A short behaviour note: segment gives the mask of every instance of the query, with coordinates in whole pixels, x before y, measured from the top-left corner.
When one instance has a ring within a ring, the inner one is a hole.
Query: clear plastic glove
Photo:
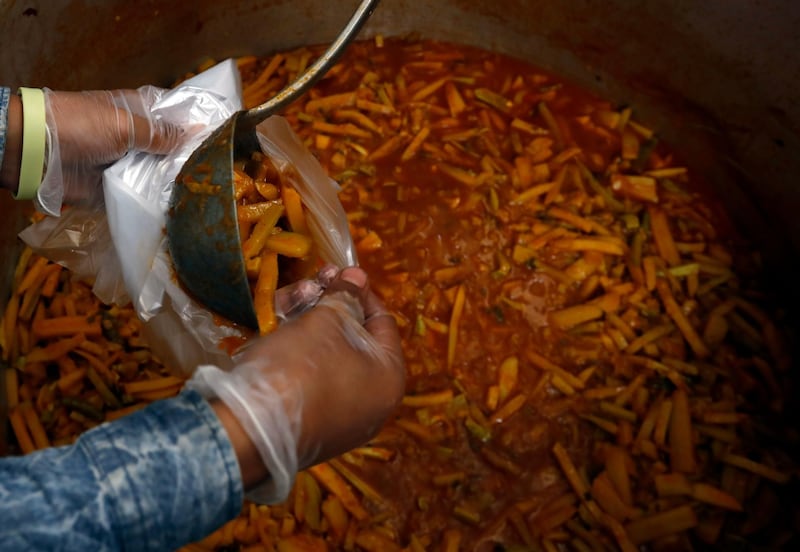
[[[276,316],[281,324],[305,312],[316,305],[324,292],[335,279],[339,273],[339,269],[334,264],[328,264],[318,271],[315,279],[304,279],[280,288],[275,292],[275,306]]]
[[[48,150],[46,171],[37,195],[37,206],[43,211],[53,216],[59,216],[62,203],[93,206],[103,203],[102,173],[105,168],[132,150],[164,155],[176,148],[183,134],[182,129],[153,118],[149,109],[164,91],[151,86],[145,86],[135,90],[64,92],[45,89],[46,126]]]
[[[211,399],[218,399],[224,403],[250,438],[269,474],[266,481],[248,493],[249,499],[269,503],[285,500],[297,471],[338,455],[366,442],[375,434],[403,396],[405,372],[400,340],[395,321],[377,297],[369,289],[366,275],[361,269],[349,268],[339,273],[330,284],[315,307],[283,324],[274,333],[254,341],[237,356],[235,368],[229,373],[212,366],[200,366],[187,385]]]

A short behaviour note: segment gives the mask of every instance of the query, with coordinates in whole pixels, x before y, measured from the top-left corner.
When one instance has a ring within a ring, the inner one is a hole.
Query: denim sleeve
[[[2,167],[5,149],[7,129],[8,129],[8,110],[11,93],[9,87],[0,87],[0,167]]]
[[[44,450],[22,457],[0,459],[0,550],[67,550],[83,551],[124,550],[129,551],[172,550],[203,537],[239,513],[243,502],[243,490],[238,462],[228,437],[209,404],[195,391],[185,391],[176,398],[158,402],[115,422],[102,425],[84,434],[74,445]]]

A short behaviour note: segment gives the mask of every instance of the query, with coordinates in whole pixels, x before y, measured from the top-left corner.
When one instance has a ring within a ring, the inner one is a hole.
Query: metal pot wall
[[[800,224],[795,214],[800,204],[800,104],[795,100],[800,83],[800,5],[792,0],[732,4],[724,0],[669,0],[635,3],[624,0],[383,0],[363,35],[418,35],[476,45],[524,58],[563,75],[611,99],[636,106],[639,118],[649,123],[696,168],[704,172],[712,189],[722,198],[744,232],[780,265],[788,247],[800,251]],[[0,83],[70,89],[135,86],[147,83],[166,85],[204,59],[249,53],[264,54],[286,48],[331,40],[357,3],[353,1],[275,0],[173,2],[166,0],[132,2],[105,0],[0,0]],[[5,215],[0,230],[0,244],[9,245],[16,221]],[[3,213],[17,212],[6,195],[2,196]]]
[[[525,58],[568,77],[622,103],[630,103],[695,165],[710,172],[713,187],[722,192],[737,216],[751,202],[799,248],[800,230],[793,213],[800,204],[800,188],[794,184],[800,174],[800,106],[795,97],[800,87],[800,6],[792,0],[778,0],[771,3],[675,0],[635,3],[624,0],[490,0],[383,0],[364,34],[413,34],[477,45]],[[0,81],[7,85],[37,85],[64,88],[135,86],[144,83],[167,84],[204,58],[250,53],[263,54],[284,48],[330,40],[355,7],[355,1],[277,0],[171,2],[166,0],[132,2],[103,0],[0,0]],[[709,156],[708,146],[725,154]],[[732,167],[734,175],[722,173]]]
[[[418,35],[480,46],[525,59],[563,75],[613,100],[635,106],[640,118],[652,126],[695,167],[706,173],[710,186],[723,199],[747,236],[778,260],[787,258],[787,247],[800,251],[800,185],[800,104],[796,98],[800,82],[800,5],[794,0],[731,3],[727,0],[653,0],[647,3],[622,0],[383,0],[363,35]],[[305,44],[330,41],[356,5],[355,0],[196,0],[187,3],[164,0],[0,0],[0,84],[46,86],[57,89],[86,89],[156,84],[165,86],[209,56],[216,58],[248,53],[261,54]],[[22,206],[13,202],[8,194],[0,194],[0,309],[4,306],[14,257],[14,237],[23,222]],[[0,455],[5,441],[0,423]]]

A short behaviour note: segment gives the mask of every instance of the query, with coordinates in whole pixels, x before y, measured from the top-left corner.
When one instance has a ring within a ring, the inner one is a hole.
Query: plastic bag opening
[[[167,209],[177,174],[190,155],[211,132],[242,107],[240,78],[235,60],[229,59],[169,90],[146,87],[152,115],[188,130],[186,140],[177,151],[165,156],[131,152],[106,170],[103,178],[105,209],[95,211],[77,207],[64,209],[61,218],[47,218],[26,228],[20,236],[34,251],[70,269],[76,277],[94,281],[93,292],[105,303],[125,304],[130,300],[142,322],[152,350],[175,373],[188,377],[199,364],[214,364],[226,370],[233,364],[225,344],[244,342],[254,335],[251,330],[230,324],[188,295],[178,282],[169,253],[165,229]],[[310,232],[322,260],[340,267],[356,265],[357,260],[345,213],[337,196],[338,187],[294,133],[285,119],[275,115],[257,127],[259,144],[285,180],[297,190],[307,211]]]

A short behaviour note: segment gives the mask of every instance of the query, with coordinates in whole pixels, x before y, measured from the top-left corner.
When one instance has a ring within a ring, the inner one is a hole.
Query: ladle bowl
[[[262,105],[235,113],[204,140],[188,159],[177,175],[170,200],[166,227],[170,251],[179,281],[202,304],[231,321],[255,329],[258,325],[241,246],[234,192],[234,161],[259,149],[256,126],[268,117],[279,112],[302,95],[333,66],[374,10],[379,0],[362,0],[347,24],[327,50],[301,76]]]

